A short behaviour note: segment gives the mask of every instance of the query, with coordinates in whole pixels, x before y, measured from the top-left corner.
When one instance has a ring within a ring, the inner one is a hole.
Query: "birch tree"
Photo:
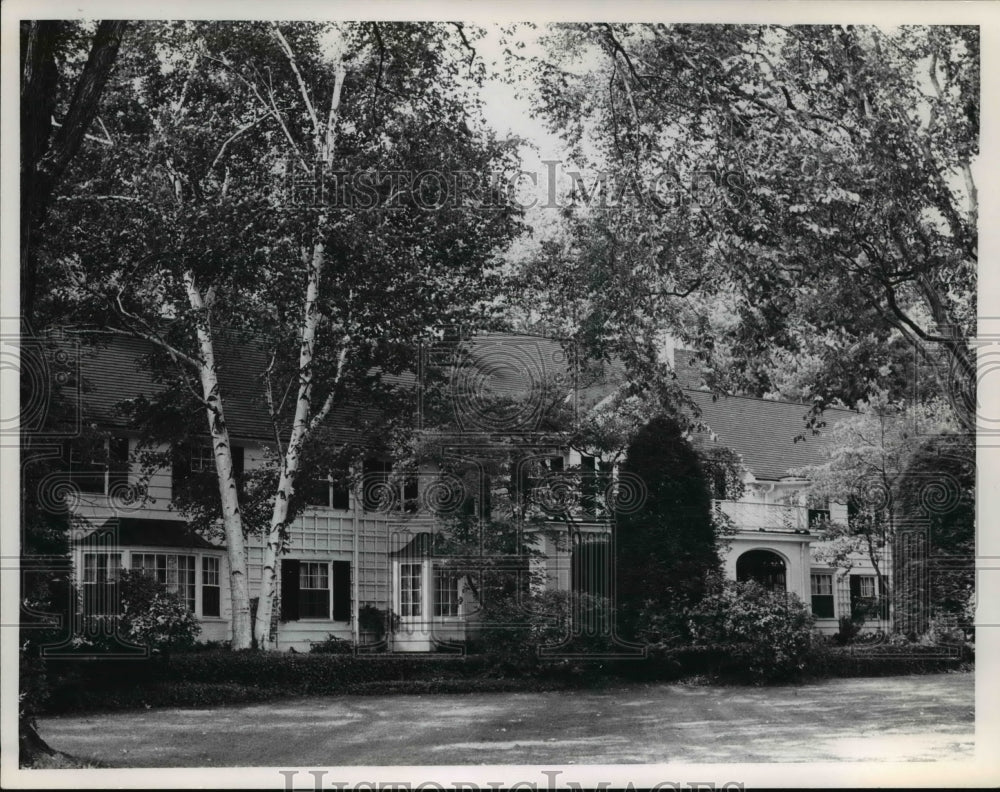
[[[364,206],[332,205],[323,200],[297,201],[286,188],[302,178],[311,190],[333,165],[346,172],[441,173],[513,168],[510,146],[494,140],[475,120],[476,102],[470,91],[480,74],[467,60],[473,36],[444,25],[350,25],[339,30],[320,24],[200,23],[151,26],[130,81],[122,84],[121,102],[128,143],[114,167],[92,160],[93,174],[78,194],[67,196],[64,217],[94,224],[100,231],[76,235],[73,253],[65,258],[71,294],[80,294],[81,318],[98,306],[112,310],[103,327],[148,339],[162,351],[158,361],[179,405],[186,396],[205,409],[216,458],[222,521],[233,573],[234,648],[251,644],[244,534],[259,530],[264,541],[263,574],[256,625],[257,645],[269,648],[276,561],[286,548],[306,446],[337,406],[361,397],[383,375],[414,366],[414,339],[433,327],[479,314],[484,295],[495,295],[499,281],[487,270],[492,251],[519,229],[510,210],[484,211],[448,200],[440,184],[432,185],[430,202],[399,178],[368,184]],[[255,387],[273,425],[273,484],[267,518],[251,526],[235,479],[218,369],[222,335],[264,351],[271,363]],[[115,227],[94,218],[94,207],[109,200],[122,208]]]

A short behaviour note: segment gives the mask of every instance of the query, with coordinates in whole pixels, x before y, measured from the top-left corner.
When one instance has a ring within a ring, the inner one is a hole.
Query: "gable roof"
[[[745,396],[715,396],[707,391],[694,353],[688,350],[675,351],[675,372],[680,386],[701,412],[699,420],[709,429],[695,434],[694,443],[707,447],[729,447],[742,456],[745,467],[758,479],[777,480],[788,477],[790,470],[822,461],[830,433],[811,434],[803,422],[810,405]],[[566,380],[567,358],[559,342],[550,338],[496,333],[473,337],[473,343],[464,353],[476,369],[468,384],[492,393],[520,397],[541,382],[561,382],[573,389],[579,411],[586,411],[616,389],[614,365],[570,383]],[[168,388],[140,360],[151,352],[150,343],[138,338],[103,335],[96,345],[80,345],[82,414],[107,427],[127,428],[127,421],[118,408],[119,402],[144,396],[151,399]],[[218,370],[231,436],[237,440],[270,440],[272,431],[261,390],[262,378],[268,362],[262,350],[246,343],[236,344],[223,341],[218,344]],[[328,420],[331,431],[344,443],[363,442],[365,422],[379,415],[370,405],[356,404],[335,409]],[[828,426],[853,413],[848,410],[830,408],[823,415]],[[413,376],[386,378],[404,384],[413,382]]]
[[[83,415],[89,420],[110,428],[128,428],[129,421],[120,408],[122,403],[144,397],[151,400],[167,391],[171,383],[161,381],[142,360],[154,350],[151,343],[139,338],[107,334],[86,334],[78,343],[62,341],[61,345],[79,353],[81,383],[79,387]],[[263,394],[263,377],[269,362],[263,350],[250,344],[216,339],[217,370],[230,436],[235,440],[267,440],[274,436]],[[364,422],[378,416],[377,411],[358,404],[343,406],[331,412],[328,422],[344,443],[362,442]]]
[[[744,465],[758,480],[778,480],[789,477],[791,470],[820,463],[824,459],[830,440],[829,431],[823,430],[814,435],[805,425],[805,417],[809,409],[807,404],[741,396],[719,396],[715,399],[710,392],[688,390],[687,394],[701,411],[700,421],[708,426],[708,431],[696,434],[695,442],[706,447],[728,447],[740,454]],[[853,413],[842,409],[827,409],[822,416],[828,427]]]

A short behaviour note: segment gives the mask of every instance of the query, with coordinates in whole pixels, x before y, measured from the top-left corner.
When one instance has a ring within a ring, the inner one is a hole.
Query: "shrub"
[[[487,623],[476,630],[468,643],[471,652],[484,655],[493,666],[503,671],[520,673],[536,669],[545,657],[545,653],[582,655],[597,654],[612,648],[610,639],[611,613],[608,598],[562,591],[546,591],[523,598],[512,596],[500,603],[494,603],[489,610]],[[596,634],[573,629],[574,620],[587,622]]]
[[[938,673],[969,668],[974,660],[974,653],[960,646],[929,646],[908,642],[890,640],[877,644],[838,646],[816,644],[810,654],[807,672],[810,677],[820,678],[841,677],[871,677],[910,674]]]
[[[353,642],[338,637],[330,633],[327,638],[322,641],[316,641],[311,644],[309,651],[313,653],[350,655],[354,653],[354,646]]]
[[[192,647],[201,631],[200,624],[178,595],[166,590],[165,586],[144,572],[124,570],[121,574],[120,583],[122,609],[119,619],[120,633],[126,640],[158,650],[167,650]]]
[[[189,650],[194,646],[201,629],[200,624],[178,595],[167,590],[165,586],[154,578],[141,571],[122,570],[118,586],[120,609],[118,615],[87,616],[87,625],[83,633],[75,639],[76,647],[83,652],[103,649],[113,652],[123,651],[129,645],[144,646],[155,652],[168,652],[174,650]]]
[[[692,645],[709,648],[722,648],[728,651],[729,661],[722,671],[756,682],[783,680],[796,676],[806,667],[813,642],[813,617],[794,594],[770,591],[756,582],[723,581],[717,589],[688,611],[687,625]]]

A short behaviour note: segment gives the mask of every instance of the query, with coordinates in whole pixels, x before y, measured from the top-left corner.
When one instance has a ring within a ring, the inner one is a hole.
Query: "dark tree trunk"
[[[19,720],[19,765],[23,767],[33,765],[37,759],[43,756],[54,756],[57,752],[50,747],[38,733],[32,721],[28,718],[22,716]]]
[[[54,137],[52,118],[56,103],[58,73],[56,55],[64,35],[63,22],[43,20],[23,23],[21,33],[21,242],[21,313],[29,322],[33,322],[38,278],[37,246],[54,191],[81,145],[87,130],[96,115],[104,88],[116,59],[127,22],[118,20],[101,20],[95,34],[87,62],[76,84],[66,115]]]

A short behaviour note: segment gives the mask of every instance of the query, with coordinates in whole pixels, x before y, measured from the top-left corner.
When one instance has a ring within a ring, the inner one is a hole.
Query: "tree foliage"
[[[868,558],[878,576],[889,571],[887,562],[900,530],[900,495],[907,469],[930,438],[957,430],[957,423],[950,408],[940,402],[908,407],[892,400],[883,392],[858,405],[858,414],[842,419],[830,429],[826,449],[827,459],[821,463],[794,471],[810,481],[809,498],[822,509],[830,502],[847,505],[848,520],[827,521],[819,527],[822,543],[816,548],[816,557],[839,568],[846,574],[856,561],[858,554]]]
[[[622,188],[609,208],[578,209],[570,215],[571,275],[554,286],[579,305],[579,323],[612,340],[633,332],[654,346],[657,332],[669,330],[721,365],[719,387],[761,394],[783,389],[825,405],[837,398],[851,405],[877,384],[903,389],[919,375],[939,382],[938,392],[953,399],[965,421],[972,415],[974,376],[968,339],[974,330],[978,203],[973,173],[979,134],[979,40],[976,28],[950,26],[885,29],[852,26],[568,24],[550,28],[547,57],[526,63],[539,85],[535,101],[553,130],[563,135],[580,161],[607,171]]]
[[[968,631],[973,627],[975,603],[975,447],[971,438],[957,434],[943,434],[924,439],[910,458],[900,478],[897,491],[897,519],[900,524],[896,545],[894,575],[897,591],[896,599],[897,619],[908,631],[920,635],[936,621],[952,619],[959,628]],[[907,533],[918,541],[904,545],[902,541]]]
[[[112,152],[89,152],[63,209],[66,285],[60,295],[74,306],[77,319],[150,340],[161,349],[154,365],[206,413],[214,448],[232,573],[245,577],[240,547],[245,529],[232,468],[225,403],[218,379],[220,327],[261,349],[270,363],[257,389],[272,418],[277,475],[266,538],[265,589],[258,615],[258,641],[267,644],[276,559],[287,547],[289,512],[305,443],[335,408],[370,390],[374,380],[415,364],[414,339],[438,326],[483,316],[484,294],[497,293],[488,264],[493,251],[519,229],[511,210],[483,211],[449,200],[437,189],[393,180],[391,174],[438,173],[445,184],[458,170],[479,173],[513,167],[512,149],[486,132],[476,117],[475,73],[465,68],[466,31],[441,24],[144,23],[115,84]],[[335,205],[336,194],[318,192],[339,174],[372,174],[365,193],[368,204]],[[234,614],[248,613],[243,591],[234,594]]]
[[[616,550],[615,554],[616,602],[619,634],[630,639],[641,637],[660,616],[679,616],[683,608],[698,601],[704,592],[707,574],[719,569],[709,483],[698,455],[683,436],[677,423],[667,418],[659,418],[648,423],[630,444],[622,471],[644,482],[645,499],[640,509],[616,515]]]

